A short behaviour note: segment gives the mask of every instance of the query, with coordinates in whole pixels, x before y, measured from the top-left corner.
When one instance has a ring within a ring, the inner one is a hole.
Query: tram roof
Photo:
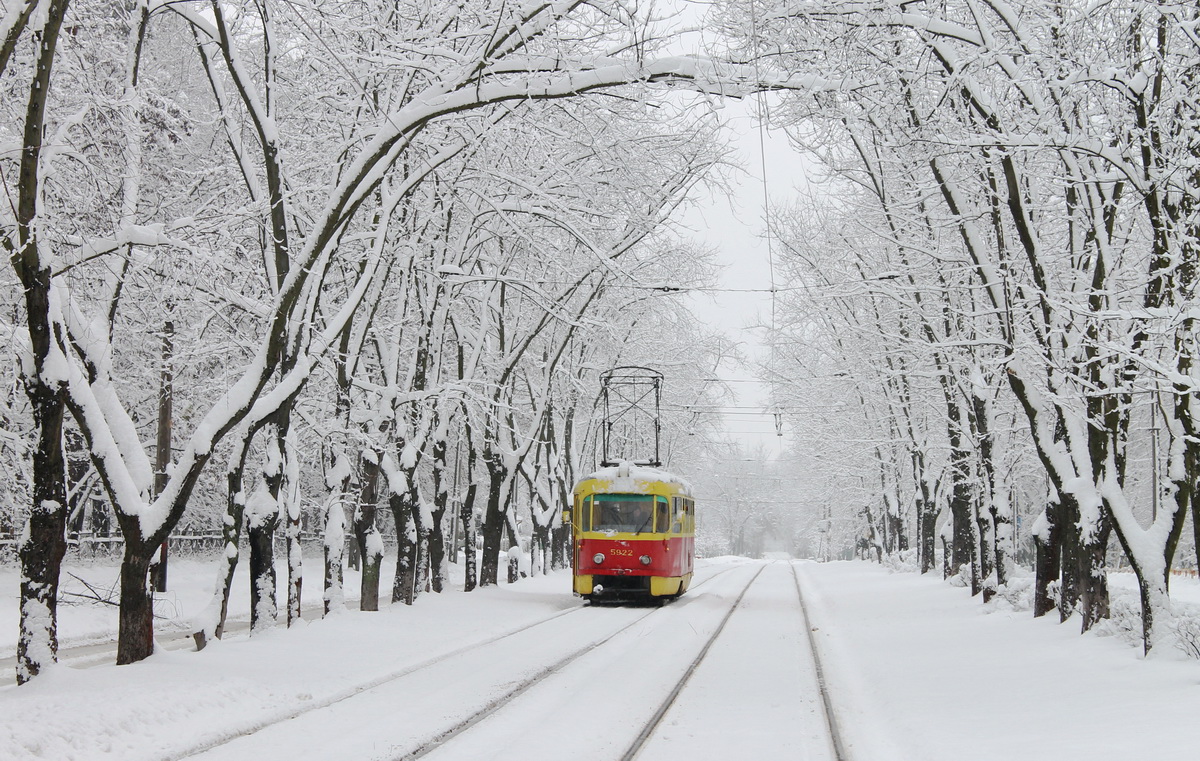
[[[681,477],[659,468],[643,466],[627,462],[623,462],[616,466],[599,469],[579,480],[573,489],[575,493],[650,493],[685,496],[693,496],[690,484]]]

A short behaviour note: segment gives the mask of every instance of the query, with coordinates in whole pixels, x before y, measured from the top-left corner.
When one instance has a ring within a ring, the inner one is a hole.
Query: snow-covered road
[[[300,757],[450,761],[508,758],[516,748],[521,759],[560,759],[566,747],[577,761],[603,761],[633,757],[644,740],[649,744],[636,757],[648,759],[695,758],[695,746],[728,750],[713,757],[790,758],[799,761],[828,761],[830,745],[801,622],[794,578],[788,564],[740,566],[702,574],[691,594],[663,608],[579,607],[508,635],[444,655],[330,703],[322,701],[292,719],[270,725],[188,758],[284,760]]]
[[[587,607],[569,594],[569,575],[561,573],[472,592],[422,596],[412,608],[393,604],[374,614],[349,611],[312,623],[214,643],[203,652],[162,650],[140,665],[53,668],[27,686],[0,686],[0,760],[157,761],[186,758],[234,761],[425,758],[442,761],[500,758],[618,761],[645,739],[635,757],[644,761],[756,759],[835,760],[807,633],[817,641],[847,761],[1057,761],[1192,757],[1200,664],[1164,653],[1147,661],[1117,637],[1080,636],[1075,622],[1033,621],[1028,613],[980,603],[934,575],[895,573],[870,563],[767,563],[730,558],[702,561],[692,591],[667,607]],[[202,596],[192,601],[181,582],[179,605],[194,609]],[[802,589],[811,626],[806,626],[797,589]]]

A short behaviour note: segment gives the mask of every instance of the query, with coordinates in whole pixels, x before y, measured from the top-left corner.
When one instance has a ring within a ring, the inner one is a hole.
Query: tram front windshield
[[[654,499],[652,495],[622,494],[618,495],[594,494],[593,523],[593,530],[635,533],[652,530],[653,509]]]

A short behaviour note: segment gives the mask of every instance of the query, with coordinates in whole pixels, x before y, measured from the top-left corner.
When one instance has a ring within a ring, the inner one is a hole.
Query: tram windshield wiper
[[[642,523],[639,527],[634,533],[639,535],[647,527],[653,517],[653,512],[651,512]]]

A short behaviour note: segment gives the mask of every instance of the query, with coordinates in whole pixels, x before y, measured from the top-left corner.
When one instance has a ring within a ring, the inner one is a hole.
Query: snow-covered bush
[[[1169,623],[1169,629],[1174,636],[1177,648],[1190,658],[1200,660],[1200,610],[1192,610],[1182,615],[1177,616]]]
[[[894,553],[885,554],[882,561],[883,566],[893,572],[910,572],[919,573],[920,569],[920,559],[918,551],[915,548]]]
[[[1019,569],[1018,573],[1011,577],[1006,585],[999,586],[996,590],[996,596],[989,602],[993,608],[1017,611],[1028,611],[1033,609],[1034,576],[1029,572],[1019,573],[1023,569]]]

